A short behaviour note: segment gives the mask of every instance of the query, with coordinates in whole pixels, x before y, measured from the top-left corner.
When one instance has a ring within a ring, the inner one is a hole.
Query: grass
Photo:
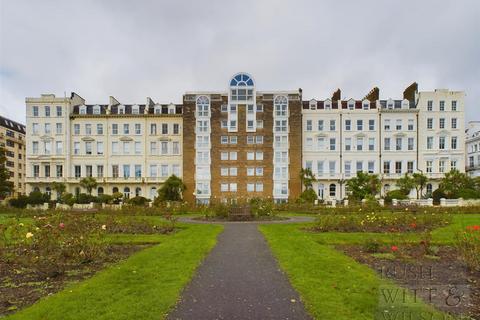
[[[183,287],[188,283],[200,262],[216,243],[216,238],[223,227],[216,225],[190,225],[179,232],[170,236],[160,235],[143,235],[139,236],[125,235],[116,236],[116,240],[131,243],[139,240],[159,242],[156,246],[144,250],[133,255],[123,262],[111,266],[85,281],[71,285],[59,293],[42,299],[37,303],[5,319],[11,320],[24,319],[72,320],[77,319],[162,319],[175,304]]]
[[[385,294],[389,292],[397,292],[403,289],[380,277],[370,268],[357,262],[333,248],[332,243],[357,243],[365,240],[371,235],[367,234],[348,234],[334,233],[314,234],[302,231],[299,224],[291,224],[289,225],[260,225],[260,230],[265,236],[282,269],[286,272],[292,284],[300,294],[309,313],[317,319],[373,319],[377,317],[383,318],[377,313],[384,309],[392,306],[385,303]],[[414,302],[408,294],[408,299],[403,303],[397,300],[394,304],[397,311],[402,310],[416,314],[423,312],[440,316],[439,312],[423,302]],[[396,315],[394,309],[390,309],[390,315],[394,320]],[[381,237],[389,237],[389,235],[377,234]],[[336,237],[342,236],[340,242]],[[399,319],[404,315],[398,314]]]

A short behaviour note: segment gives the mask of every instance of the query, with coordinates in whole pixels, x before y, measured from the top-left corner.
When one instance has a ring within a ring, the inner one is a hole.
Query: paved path
[[[197,271],[192,281],[186,288],[182,295],[182,299],[173,311],[169,314],[168,319],[190,319],[199,320],[226,319],[230,320],[237,319],[311,319],[307,314],[297,292],[291,286],[286,276],[282,273],[263,236],[257,229],[257,223],[224,223],[225,230],[219,236],[216,247],[211,251]]]

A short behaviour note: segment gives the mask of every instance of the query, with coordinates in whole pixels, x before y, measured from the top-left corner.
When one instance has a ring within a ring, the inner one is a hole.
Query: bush
[[[273,216],[274,214],[274,209],[272,201],[260,199],[261,198],[255,198],[250,200],[251,211],[253,215],[258,216],[256,217],[265,216]]]
[[[476,190],[472,189],[461,189],[463,190],[459,190],[457,194],[459,198],[468,199],[476,199],[480,198],[480,192]]]
[[[50,201],[50,196],[47,194],[42,193],[39,191],[34,191],[30,193],[28,197],[28,204],[35,205],[42,204]]]
[[[113,203],[115,204],[119,204],[122,200],[123,198],[123,194],[120,192],[116,192],[112,194],[113,199]]]
[[[379,252],[381,244],[377,239],[369,239],[364,243],[363,248],[366,252],[371,253],[375,253]]]
[[[15,198],[9,199],[9,205],[16,208],[25,208],[29,202],[29,197],[25,195],[20,195],[19,197]]]
[[[97,201],[98,199],[98,203],[104,203],[109,204],[113,202],[113,196],[111,195],[105,194],[101,194],[103,195],[99,195]]]
[[[446,193],[445,195],[444,191],[439,188],[432,192],[433,203],[437,205],[440,204],[440,199],[443,198],[447,198]]]
[[[318,197],[314,190],[310,188],[307,189],[301,193],[299,200],[302,200],[299,202],[314,203],[314,201],[318,199]]]
[[[72,206],[75,202],[75,197],[70,193],[63,193],[61,197],[61,202],[70,206]]]
[[[386,204],[390,204],[392,203],[392,199],[403,200],[407,199],[408,197],[408,196],[404,191],[397,189],[398,190],[393,190],[388,192],[385,197],[385,199],[384,199]]]
[[[129,204],[136,206],[146,206],[146,205],[149,201],[150,200],[146,198],[141,196],[137,196],[132,198],[131,198],[126,202]]]
[[[80,193],[79,195],[75,197],[75,203],[82,204],[87,204],[93,202],[98,202],[98,198],[90,194]]]

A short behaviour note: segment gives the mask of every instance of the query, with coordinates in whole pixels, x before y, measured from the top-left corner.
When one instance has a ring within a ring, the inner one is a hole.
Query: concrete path
[[[168,319],[193,319],[197,320],[226,319],[311,319],[306,312],[297,292],[291,286],[286,276],[282,273],[263,236],[257,229],[258,223],[224,223],[225,230],[219,237],[216,247],[211,251],[197,271],[192,281],[183,292],[181,300],[173,311],[169,314]]]

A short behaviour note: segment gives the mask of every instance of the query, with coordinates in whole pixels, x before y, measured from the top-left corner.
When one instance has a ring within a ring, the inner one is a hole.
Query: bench
[[[242,221],[251,220],[252,218],[251,209],[250,211],[250,206],[236,206],[230,208],[229,214],[228,216],[229,220],[238,221]]]

